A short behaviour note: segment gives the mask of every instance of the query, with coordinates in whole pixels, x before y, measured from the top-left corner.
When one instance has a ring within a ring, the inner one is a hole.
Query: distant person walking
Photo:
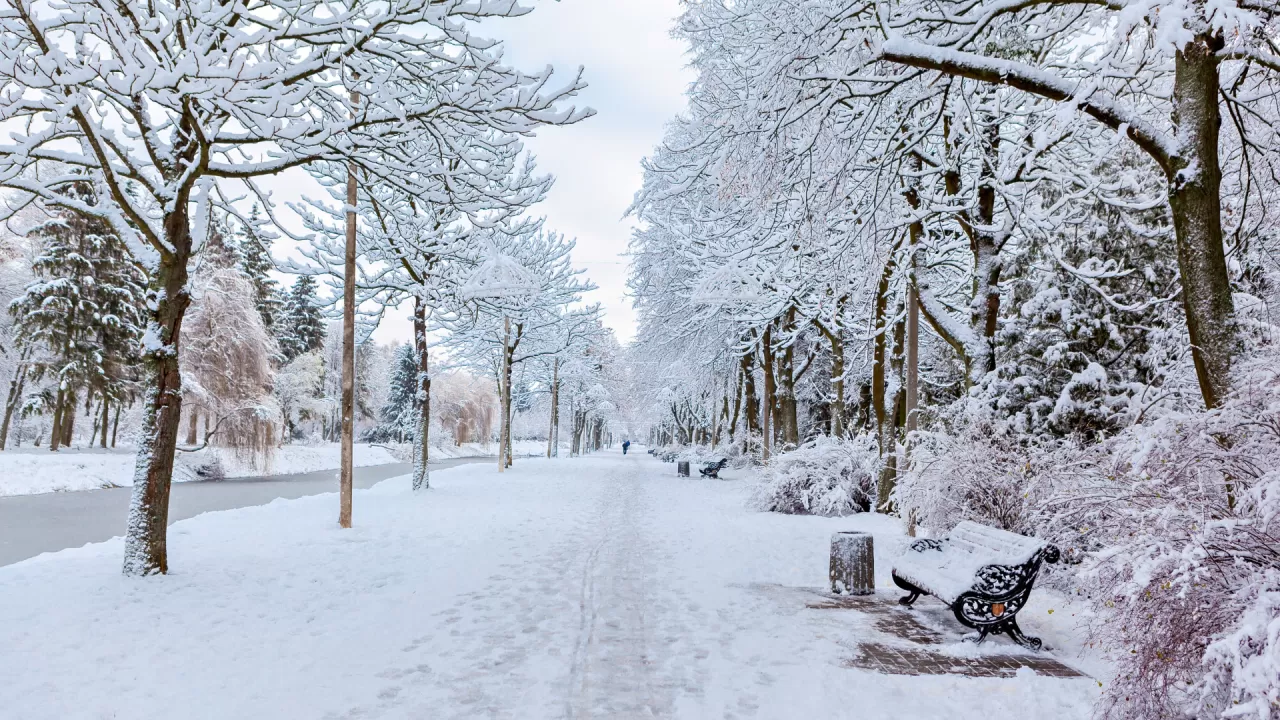
[[[630,441],[625,439],[622,444],[623,454],[626,455],[630,445]]]

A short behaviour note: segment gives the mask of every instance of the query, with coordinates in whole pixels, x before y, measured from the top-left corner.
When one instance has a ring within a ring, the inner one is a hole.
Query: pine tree
[[[386,401],[381,411],[379,425],[369,432],[365,438],[374,441],[387,441],[406,442],[413,437],[415,427],[416,405],[415,401],[417,373],[416,358],[412,345],[405,344],[396,348],[393,368]]]
[[[263,324],[269,331],[274,330],[278,319],[283,311],[283,301],[276,281],[269,276],[269,272],[275,267],[271,257],[271,239],[256,231],[259,221],[259,208],[255,205],[250,215],[249,222],[243,229],[239,244],[242,258],[242,268],[244,273],[254,283],[257,309],[262,318]]]
[[[281,349],[287,362],[300,355],[318,349],[324,344],[326,329],[316,294],[316,283],[313,277],[304,275],[298,277],[286,300],[283,317],[285,323],[279,334]]]
[[[117,402],[131,394],[145,314],[146,277],[125,246],[105,222],[62,209],[52,220],[33,229],[30,234],[41,241],[41,252],[31,268],[38,279],[10,304],[19,345],[34,349],[29,376],[36,380],[52,376],[57,382],[51,450],[69,441],[79,392],[87,391],[86,401],[95,396],[102,398],[104,416],[109,402]],[[86,181],[73,184],[66,191],[88,205],[97,203],[92,186]]]

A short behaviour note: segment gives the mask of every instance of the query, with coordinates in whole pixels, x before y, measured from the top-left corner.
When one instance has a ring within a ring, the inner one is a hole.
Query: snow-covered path
[[[1031,718],[1086,718],[1096,683],[1022,674],[1010,679],[884,676],[846,666],[858,640],[875,631],[862,613],[806,608],[825,579],[826,546],[832,530],[875,529],[881,555],[898,546],[896,531],[884,518],[821,519],[760,514],[744,510],[742,483],[676,479],[671,467],[642,454],[605,453],[591,458],[521,461],[506,475],[480,464],[439,472],[432,492],[415,497],[402,477],[356,494],[354,531],[335,528],[336,497],[327,495],[196,517],[171,528],[169,577],[138,580],[119,576],[119,540],[49,555],[0,569],[0,718],[650,718],[985,718],[1009,713]]]

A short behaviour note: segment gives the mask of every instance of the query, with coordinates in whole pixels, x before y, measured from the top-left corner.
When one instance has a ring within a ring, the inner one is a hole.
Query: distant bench
[[[700,469],[700,474],[704,477],[706,477],[718,479],[718,473],[728,465],[728,458],[723,458],[716,462],[706,464],[704,467]]]
[[[949,606],[960,623],[977,631],[976,641],[980,643],[990,634],[1007,634],[1014,642],[1037,651],[1043,646],[1039,638],[1024,636],[1016,621],[1016,615],[1025,605],[1043,562],[1054,563],[1059,559],[1059,549],[1043,541],[968,521],[958,525],[943,539],[925,539],[914,541],[892,569],[892,578],[896,585],[910,593],[899,602],[909,607],[923,594],[933,595]]]

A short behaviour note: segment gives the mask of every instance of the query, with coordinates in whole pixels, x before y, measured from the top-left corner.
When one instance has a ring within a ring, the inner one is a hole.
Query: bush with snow
[[[920,432],[913,436],[911,468],[901,474],[895,492],[895,503],[903,517],[909,517],[935,533],[943,533],[965,519],[1029,536],[1043,535],[1045,504],[1058,487],[1071,484],[1075,474],[1093,469],[1084,458],[1090,457],[1069,443],[1022,435],[1011,424],[980,416],[966,418],[969,422],[953,434],[944,431]]]
[[[1106,690],[1099,710],[1101,717],[1128,720],[1241,717],[1268,720],[1280,717],[1280,371],[1274,363],[1245,372],[1234,396],[1217,410],[1166,416],[1146,426],[1137,426],[1107,445],[1111,465],[1099,463],[1091,480],[1063,490],[1052,503],[1057,535],[1075,534],[1101,550],[1090,554],[1081,578],[1100,619],[1093,630],[1095,644],[1113,655],[1117,676]]]
[[[873,502],[879,463],[874,439],[864,436],[849,439],[826,436],[819,436],[794,450],[775,456],[762,474],[762,479],[751,495],[750,504],[759,510],[792,514],[808,514],[828,516],[840,516],[869,511]]]

